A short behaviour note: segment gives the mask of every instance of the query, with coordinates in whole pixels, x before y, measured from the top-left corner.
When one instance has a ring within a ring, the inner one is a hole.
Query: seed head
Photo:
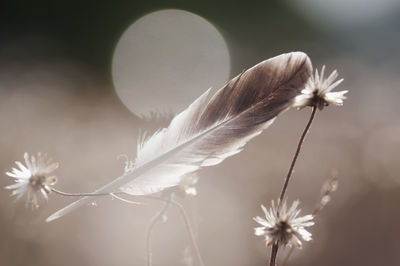
[[[301,239],[305,241],[310,241],[312,235],[304,228],[314,225],[312,214],[300,217],[297,217],[301,210],[297,208],[299,204],[299,201],[294,201],[291,207],[288,210],[285,199],[282,204],[279,204],[279,199],[277,207],[272,200],[272,206],[269,210],[261,204],[261,206],[265,214],[265,219],[258,216],[253,219],[262,226],[255,228],[255,235],[260,236],[265,236],[266,245],[278,244],[282,246],[290,246],[293,244],[299,248],[302,246]]]
[[[298,95],[295,99],[294,106],[300,109],[309,106],[313,107],[315,106],[322,110],[326,106],[330,104],[339,105],[343,105],[343,101],[347,97],[343,95],[349,91],[330,92],[335,88],[341,83],[342,83],[343,79],[337,80],[335,83],[335,80],[338,76],[336,69],[330,74],[328,78],[324,79],[325,67],[324,65],[321,70],[321,75],[320,77],[317,68],[315,71],[315,76],[311,76],[306,85],[305,89],[302,90],[302,94]]]
[[[28,152],[24,156],[26,166],[20,162],[16,161],[18,168],[13,168],[11,172],[6,172],[7,175],[14,178],[15,183],[4,188],[13,190],[11,196],[16,195],[19,200],[23,195],[27,193],[26,205],[35,208],[39,208],[38,199],[38,194],[40,194],[46,199],[48,199],[48,195],[51,191],[51,186],[55,184],[57,180],[55,175],[50,176],[50,173],[54,171],[59,165],[58,163],[54,162],[50,159],[48,159],[46,154],[39,153],[36,159],[34,155],[29,158]]]

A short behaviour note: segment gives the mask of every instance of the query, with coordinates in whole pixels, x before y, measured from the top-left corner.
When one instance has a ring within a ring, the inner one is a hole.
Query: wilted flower
[[[278,244],[282,246],[291,245],[293,244],[301,249],[301,239],[307,241],[311,240],[311,234],[303,228],[314,225],[312,214],[301,217],[297,217],[301,210],[297,208],[299,204],[299,201],[294,201],[290,209],[287,209],[286,200],[280,205],[278,200],[278,206],[275,206],[274,201],[272,201],[272,206],[268,211],[262,204],[261,206],[265,214],[266,219],[262,218],[258,216],[253,219],[263,226],[255,228],[255,235],[260,236],[265,235],[266,245]]]
[[[338,186],[338,181],[336,177],[337,174],[335,172],[333,177],[325,182],[322,188],[320,201],[317,203],[313,213],[315,215],[319,212],[330,202],[331,198],[331,193],[337,190]]]
[[[315,106],[322,110],[326,106],[330,104],[343,105],[343,100],[347,98],[343,95],[349,91],[330,92],[335,88],[344,80],[342,79],[338,80],[334,82],[338,75],[336,69],[331,73],[328,78],[324,79],[325,66],[323,66],[321,70],[321,76],[319,76],[318,69],[315,70],[315,77],[311,76],[306,86],[302,91],[302,93],[295,98],[294,107],[301,108],[308,106]]]
[[[48,199],[48,195],[51,191],[51,186],[56,183],[56,176],[50,176],[48,175],[58,167],[58,163],[51,163],[52,160],[47,158],[47,154],[38,153],[37,160],[34,155],[29,158],[28,152],[24,156],[26,166],[20,162],[15,162],[20,169],[13,168],[11,172],[6,172],[6,175],[15,178],[15,183],[4,188],[13,190],[11,195],[17,195],[17,199],[20,199],[23,195],[27,193],[27,197],[26,204],[36,208],[38,207],[38,194],[41,193],[44,198]]]

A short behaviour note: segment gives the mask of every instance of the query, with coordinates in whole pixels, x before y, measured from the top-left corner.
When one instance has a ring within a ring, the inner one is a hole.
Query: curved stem
[[[85,196],[110,196],[126,203],[133,204],[141,204],[141,203],[128,200],[125,199],[119,196],[116,195],[121,194],[127,194],[124,192],[120,191],[116,192],[102,193],[70,193],[61,191],[54,188],[50,188],[51,191],[57,194],[64,196],[82,197]]]
[[[274,245],[273,243],[271,254],[270,266],[275,266],[276,264],[276,259],[279,246],[278,247],[279,243],[275,243]]]
[[[104,193],[69,193],[61,191],[58,190],[54,188],[50,188],[51,191],[59,195],[66,196],[80,197],[87,196],[110,196],[121,201],[126,203],[139,205],[141,204],[140,202],[136,202],[124,199],[124,198],[117,196],[119,194],[127,194],[124,192],[120,191],[116,192]]]
[[[190,239],[191,245],[196,257],[197,263],[200,266],[204,266],[204,263],[200,253],[200,250],[197,244],[195,237],[194,232],[191,226],[190,221],[183,206],[181,204],[170,198],[166,200],[158,197],[150,196],[145,196],[145,198],[152,199],[165,202],[167,205],[167,203],[177,207],[183,219],[184,219],[185,227]],[[148,260],[148,263],[150,259],[150,264],[146,265],[151,266],[151,253],[150,256],[148,251],[147,253]],[[146,242],[149,244],[149,241]],[[154,216],[157,217],[158,215]],[[150,248],[147,249],[150,250]]]
[[[193,250],[196,256],[197,261],[199,266],[204,266],[204,264],[203,260],[201,256],[200,250],[197,244],[193,230],[191,226],[190,221],[183,206],[179,203],[173,200],[170,202],[179,209],[180,213],[184,220],[186,229],[188,233],[191,243]]]
[[[109,196],[113,194],[121,194],[124,192],[119,192],[101,193],[69,193],[61,191],[51,187],[50,190],[55,193],[64,196],[72,196],[76,197],[91,196]]]
[[[303,132],[299,141],[296,152],[294,156],[287,175],[280,197],[280,205],[283,200],[289,183],[289,181],[291,176],[296,162],[297,158],[299,154],[306,135],[310,128],[312,122],[315,116],[316,110],[317,110],[316,106],[314,106],[309,120],[304,131]]]
[[[164,201],[165,205],[152,219],[146,231],[146,260],[147,266],[151,266],[152,265],[152,261],[151,242],[151,234],[155,225],[162,217],[166,212],[171,202],[171,198],[170,198]]]
[[[203,260],[201,256],[199,248],[195,239],[194,233],[190,223],[190,221],[185,211],[183,206],[179,203],[169,198],[166,200],[158,197],[148,196],[144,196],[144,198],[152,199],[164,202],[165,204],[164,208],[152,218],[146,233],[146,251],[147,265],[150,266],[152,265],[151,250],[151,233],[154,226],[160,218],[164,215],[168,208],[170,204],[171,204],[177,207],[183,219],[184,219],[185,227],[188,233],[192,247],[196,257],[199,266],[204,266]],[[102,193],[69,193],[61,191],[51,187],[50,190],[55,193],[64,196],[72,196],[76,197],[91,196],[111,196],[128,203],[140,204],[140,203],[129,201],[115,195],[127,193],[120,191],[116,192]]]
[[[110,193],[110,197],[111,196],[116,199],[126,203],[135,205],[139,205],[141,204],[140,202],[136,202],[122,198],[123,197],[118,196],[117,197],[117,193]],[[118,194],[127,194],[123,192],[119,193]]]

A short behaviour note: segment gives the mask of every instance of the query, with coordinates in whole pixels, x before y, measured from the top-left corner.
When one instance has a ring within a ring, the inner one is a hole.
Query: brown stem
[[[297,158],[299,154],[306,135],[310,128],[312,122],[315,116],[316,111],[317,109],[315,105],[313,108],[312,106],[312,112],[309,120],[304,131],[303,132],[299,141],[296,152],[294,156],[287,175],[280,197],[280,200],[279,205],[283,201],[289,182],[291,176],[296,162]]]
[[[278,251],[279,245],[279,243],[275,243],[274,245],[273,243],[271,254],[270,266],[276,266],[276,259]]]

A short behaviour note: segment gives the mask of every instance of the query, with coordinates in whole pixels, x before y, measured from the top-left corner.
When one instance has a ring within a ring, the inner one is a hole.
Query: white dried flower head
[[[54,171],[60,165],[48,158],[46,154],[38,153],[37,159],[34,155],[29,158],[28,152],[24,156],[26,166],[18,161],[15,162],[20,169],[13,168],[11,172],[6,172],[6,175],[13,177],[16,183],[5,187],[7,189],[13,190],[11,196],[17,195],[17,199],[20,199],[23,195],[27,193],[27,197],[26,204],[31,206],[33,208],[39,208],[38,199],[38,194],[40,194],[46,199],[48,199],[48,195],[51,191],[51,186],[55,184],[57,180],[55,176],[49,174]]]
[[[338,76],[336,69],[330,74],[328,78],[324,79],[325,69],[324,65],[321,70],[321,74],[320,77],[317,68],[315,71],[315,76],[311,76],[306,86],[302,91],[302,94],[298,95],[295,99],[294,106],[300,109],[309,106],[313,107],[314,106],[318,107],[321,110],[326,106],[330,104],[339,105],[343,105],[343,101],[347,97],[343,95],[349,91],[330,92],[335,88],[344,80],[342,79],[335,81]]]
[[[301,210],[297,208],[299,204],[299,201],[294,201],[291,207],[288,209],[286,204],[286,200],[280,205],[278,200],[277,207],[272,200],[272,207],[268,210],[262,204],[261,206],[265,214],[265,219],[258,216],[252,219],[263,226],[255,228],[255,235],[260,236],[265,236],[266,244],[267,245],[277,244],[281,246],[291,245],[293,244],[299,248],[302,246],[301,239],[310,242],[312,234],[304,228],[314,225],[313,219],[313,215],[309,215],[298,217]]]

